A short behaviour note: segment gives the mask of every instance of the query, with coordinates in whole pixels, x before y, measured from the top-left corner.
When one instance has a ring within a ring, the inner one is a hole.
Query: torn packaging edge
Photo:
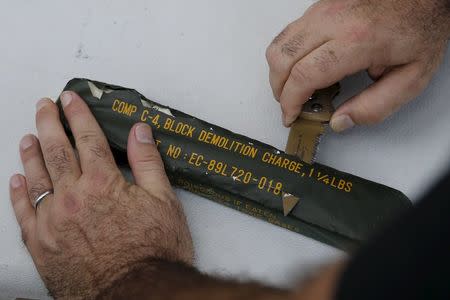
[[[135,90],[84,79],[73,79],[64,88],[78,93],[88,105],[105,133],[118,161],[126,163],[126,149],[129,130],[137,122],[146,121],[153,128],[155,139],[161,142],[158,146],[171,182],[185,189],[238,210],[344,250],[349,250],[363,241],[388,219],[411,207],[411,202],[400,192],[388,187],[318,164],[309,165],[294,156],[289,155],[268,145],[235,133],[149,100]],[[244,155],[238,151],[202,140],[200,136],[205,134],[216,135],[224,141],[233,141],[234,145],[252,145],[253,155]],[[289,194],[301,199],[288,216],[283,215],[282,194]],[[182,124],[190,129],[190,137],[170,129],[170,124]],[[117,101],[124,103],[129,109],[121,112],[113,108]],[[298,166],[295,170],[280,166],[276,161],[290,162],[290,166]],[[202,156],[202,162],[197,165],[192,163],[192,155]],[[70,134],[70,129],[62,113],[61,116],[66,129]],[[180,149],[178,155],[169,155],[173,149]],[[214,161],[214,167],[209,171],[206,166]],[[154,119],[142,120],[143,113]],[[244,173],[249,175],[243,183]],[[236,174],[230,174],[232,168]]]

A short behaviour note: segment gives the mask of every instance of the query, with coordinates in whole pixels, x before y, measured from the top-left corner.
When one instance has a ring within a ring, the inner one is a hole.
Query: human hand
[[[154,143],[150,127],[145,124],[137,124],[131,130],[128,142],[128,157],[136,184],[127,183],[117,167],[104,134],[83,100],[73,92],[65,92],[61,97],[65,115],[73,132],[78,153],[74,152],[60,121],[57,106],[49,99],[40,100],[37,105],[36,123],[39,139],[32,135],[25,136],[21,141],[20,150],[25,176],[16,175],[11,178],[10,190],[13,207],[22,231],[22,238],[29,251],[40,274],[51,294],[54,298],[87,299],[94,298],[99,292],[125,273],[141,260],[151,258],[192,264],[193,254],[192,242],[183,212],[166,176],[161,158]],[[52,188],[55,193],[46,197],[35,210],[32,205],[38,196]]]
[[[338,108],[331,119],[331,127],[338,132],[345,130],[357,124],[374,124],[382,121],[404,104],[421,93],[431,79],[438,67],[444,55],[450,35],[450,8],[447,0],[321,0],[310,7],[302,17],[289,25],[273,42],[268,48],[266,54],[270,69],[270,81],[275,98],[280,102],[285,126],[290,126],[300,113],[303,105],[315,90],[329,86],[349,75],[366,69],[369,74],[376,82]]]

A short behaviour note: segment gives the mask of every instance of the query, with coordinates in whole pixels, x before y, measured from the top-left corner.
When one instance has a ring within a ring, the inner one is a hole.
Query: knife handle
[[[325,122],[329,122],[331,119],[331,117],[335,110],[332,101],[338,94],[340,90],[340,85],[341,84],[337,83],[327,88],[316,91],[304,105],[301,113],[299,117],[307,120]]]

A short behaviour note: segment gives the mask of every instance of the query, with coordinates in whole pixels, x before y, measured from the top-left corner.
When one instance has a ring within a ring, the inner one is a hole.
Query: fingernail
[[[138,142],[146,144],[153,144],[155,143],[153,138],[151,129],[149,125],[142,123],[138,125],[137,125],[135,129],[135,135]]]
[[[10,184],[13,189],[17,189],[18,188],[22,185],[22,181],[19,175],[16,175],[12,176],[10,180]]]
[[[20,143],[20,148],[21,150],[25,150],[29,148],[33,145],[34,141],[34,138],[30,135],[26,135],[28,136],[23,137]]]
[[[341,115],[332,119],[330,124],[332,128],[335,132],[342,132],[351,128],[355,126],[355,124],[351,118],[347,115]]]
[[[63,92],[60,97],[61,101],[63,107],[67,107],[70,103],[72,100],[73,99],[72,94],[71,92],[65,91],[67,92]]]
[[[48,99],[44,98],[40,100],[39,100],[36,105],[36,111],[38,111],[46,105],[48,104]]]

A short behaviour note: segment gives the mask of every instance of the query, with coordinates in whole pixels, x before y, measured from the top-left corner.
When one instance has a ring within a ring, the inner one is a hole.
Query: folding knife
[[[334,108],[332,101],[340,91],[340,85],[338,83],[325,89],[316,91],[304,105],[302,111],[297,120],[291,126],[285,153],[295,155],[308,164],[314,163],[320,141],[329,123],[334,112]],[[283,194],[283,205],[284,215],[287,216],[294,208],[300,200],[299,198],[289,194]]]

